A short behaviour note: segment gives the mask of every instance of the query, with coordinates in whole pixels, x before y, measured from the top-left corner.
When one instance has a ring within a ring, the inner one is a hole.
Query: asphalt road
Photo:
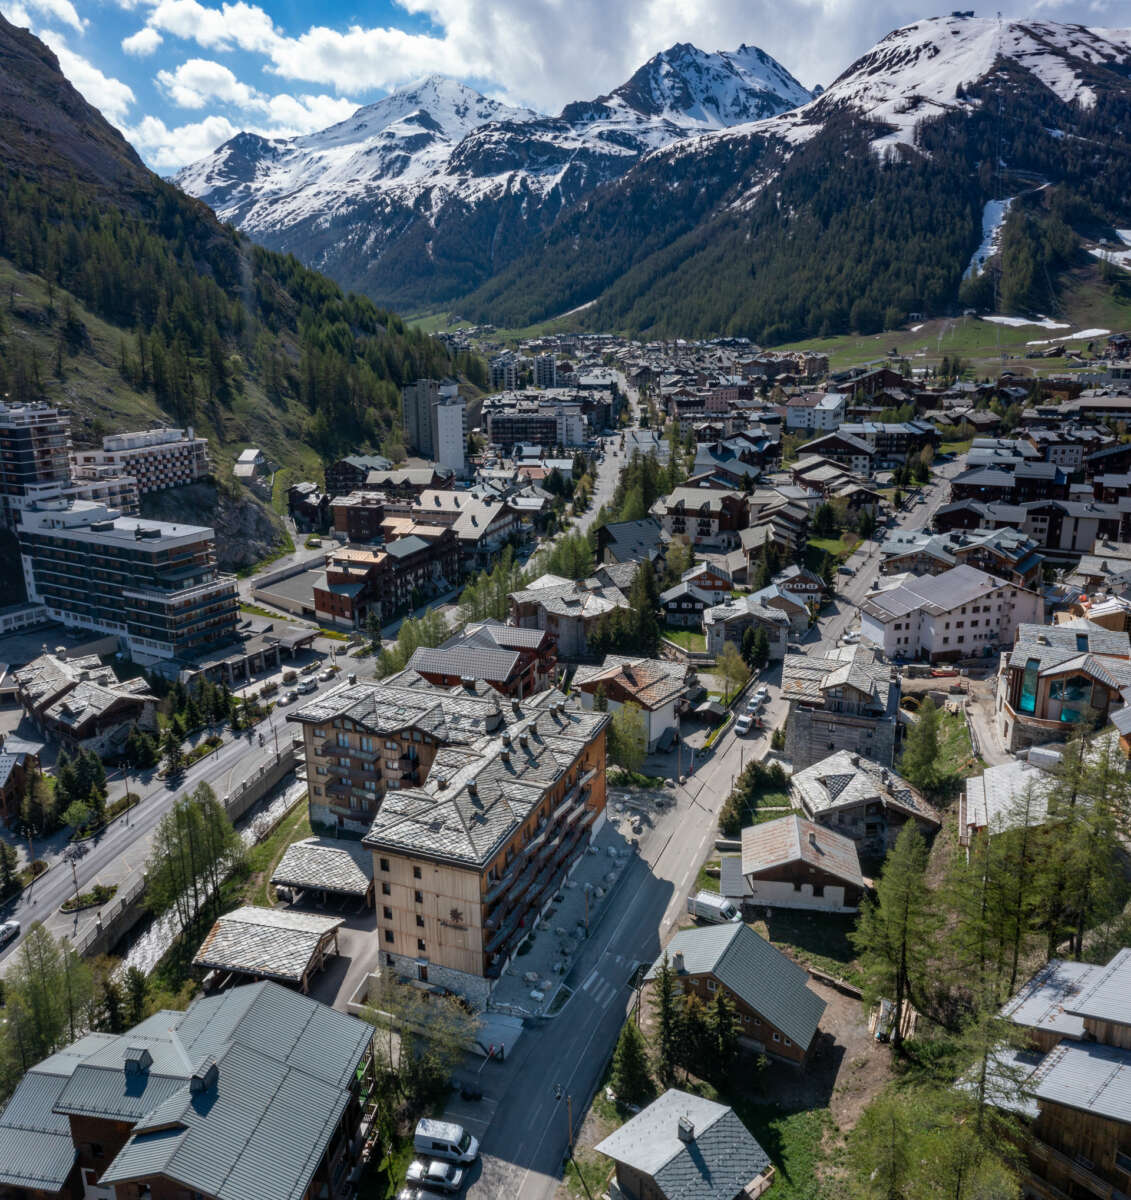
[[[679,918],[698,871],[715,838],[719,810],[732,785],[743,752],[749,753],[758,741],[740,738],[730,731],[712,758],[676,792],[676,805],[659,819],[640,856],[634,859],[609,908],[566,982],[574,993],[556,1017],[528,1025],[508,1071],[508,1078],[483,1143],[481,1166],[466,1195],[474,1200],[508,1197],[517,1200],[549,1200],[559,1185],[566,1148],[569,1111],[566,1100],[555,1098],[555,1084],[572,1099],[572,1121],[579,1127],[614,1045],[633,996],[629,982],[637,963],[654,961]]]
[[[8,944],[0,958],[0,974],[4,971],[30,925],[37,921],[45,922],[75,890],[75,875],[81,891],[112,866],[127,860],[135,864],[144,859],[152,831],[180,794],[191,791],[202,782],[208,783],[221,798],[226,794],[231,783],[244,780],[275,757],[277,732],[280,747],[293,736],[293,728],[285,723],[290,708],[278,708],[257,726],[251,742],[244,736],[223,744],[219,750],[190,766],[172,788],[150,771],[148,777],[130,776],[129,789],[140,794],[141,800],[126,817],[119,818],[98,838],[85,844],[90,848],[76,866],[74,876],[69,866],[59,861],[3,910],[4,919],[20,921],[21,937]],[[333,686],[340,677],[318,684],[319,692]],[[258,733],[263,732],[264,744],[259,746]],[[112,797],[121,793],[121,787],[111,790]]]

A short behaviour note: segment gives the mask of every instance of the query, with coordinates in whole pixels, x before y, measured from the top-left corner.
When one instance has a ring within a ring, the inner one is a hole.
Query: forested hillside
[[[265,251],[214,218],[210,210],[145,169],[119,134],[69,86],[50,50],[0,17],[0,273],[4,286],[0,349],[0,390],[15,399],[50,398],[77,409],[80,435],[127,427],[158,417],[195,425],[213,441],[214,457],[221,466],[251,440],[281,464],[313,470],[318,458],[380,444],[398,423],[400,385],[421,375],[445,375],[470,364],[453,362],[440,342],[405,327],[400,318],[342,290],[293,258]]]
[[[1096,67],[1088,104],[1063,99],[1012,62],[999,60],[996,70],[980,83],[958,86],[960,109],[917,124],[914,149],[903,143],[877,147],[890,127],[846,106],[826,111],[812,136],[789,141],[774,121],[689,141],[647,157],[620,180],[603,187],[569,213],[525,256],[453,307],[462,317],[517,328],[591,303],[579,319],[586,327],[660,336],[731,334],[770,343],[847,331],[872,332],[899,324],[911,311],[939,314],[967,304],[990,306],[995,285],[1007,311],[1055,308],[1058,271],[1083,257],[1080,238],[1096,238],[1131,217],[1131,86],[1119,70]],[[1013,196],[1000,264],[963,287],[963,276],[981,238],[982,208],[988,200]]]

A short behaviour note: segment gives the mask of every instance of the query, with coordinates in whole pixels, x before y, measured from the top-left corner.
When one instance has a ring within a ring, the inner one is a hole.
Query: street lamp
[[[87,853],[84,846],[72,843],[63,851],[63,858],[71,866],[74,885],[74,893],[77,913],[79,890],[77,879],[76,863]]]
[[[589,1200],[593,1199],[584,1176],[574,1156],[573,1147],[572,1096],[566,1092],[561,1084],[554,1084],[554,1097],[556,1101],[560,1102],[564,1096],[567,1106],[568,1138],[567,1158],[573,1162],[575,1169]]]

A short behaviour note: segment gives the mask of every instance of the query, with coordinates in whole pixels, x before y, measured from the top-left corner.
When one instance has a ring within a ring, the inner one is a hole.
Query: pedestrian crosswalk
[[[581,991],[589,996],[601,1009],[606,1009],[621,990],[622,983],[614,982],[602,974],[600,965],[593,969],[581,986]],[[609,956],[609,966],[613,975],[623,981],[625,957],[619,955],[614,958]]]

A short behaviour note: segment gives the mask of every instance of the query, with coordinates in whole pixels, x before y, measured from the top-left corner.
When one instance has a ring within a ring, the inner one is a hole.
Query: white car
[[[845,633],[842,639],[845,644],[849,645],[857,643],[860,639],[860,634],[857,632],[851,631]]]
[[[5,945],[19,934],[20,930],[20,922],[12,920],[0,923],[0,946]]]
[[[449,1193],[457,1192],[463,1183],[465,1171],[453,1164],[439,1160],[418,1160],[411,1163],[406,1173],[406,1183],[411,1186],[418,1185],[434,1190]]]
[[[762,698],[755,694],[750,697],[746,705],[746,712],[750,714],[755,714],[761,709],[763,702]]]
[[[759,699],[764,702],[769,699],[769,688],[765,685],[760,685],[753,693],[753,697]]]
[[[753,716],[749,714],[743,714],[738,717],[735,723],[735,731],[738,735],[743,736],[750,732],[753,726],[754,720]]]

